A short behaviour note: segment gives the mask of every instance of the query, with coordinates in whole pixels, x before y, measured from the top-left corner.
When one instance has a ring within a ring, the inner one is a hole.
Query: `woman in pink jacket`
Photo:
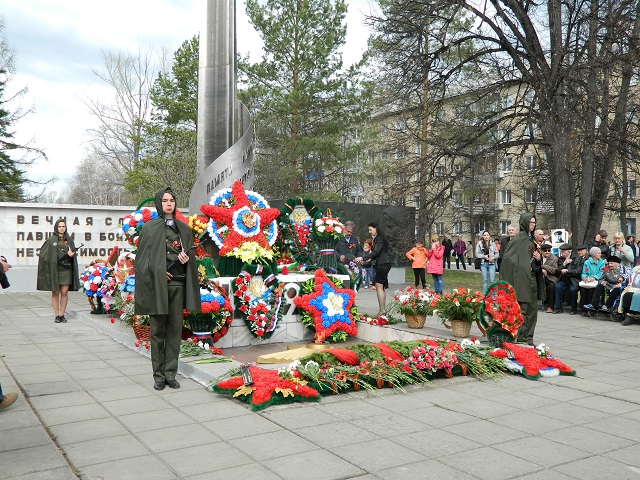
[[[434,287],[435,293],[442,294],[443,290],[443,266],[444,246],[441,245],[439,237],[433,236],[431,247],[427,253],[428,260],[427,269],[427,273],[431,273],[434,283]]]
[[[414,272],[415,280],[415,287],[418,287],[419,283],[421,282],[423,288],[426,288],[425,269],[427,265],[427,260],[428,252],[421,242],[418,239],[415,243],[415,247],[406,253],[407,258],[412,261],[412,268]]]

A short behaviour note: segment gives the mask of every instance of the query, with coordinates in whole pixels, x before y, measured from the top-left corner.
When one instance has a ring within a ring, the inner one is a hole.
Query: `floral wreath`
[[[198,339],[211,336],[213,343],[218,342],[221,338],[227,334],[233,318],[233,311],[230,300],[225,289],[215,279],[210,279],[200,289],[201,312],[189,312],[184,309],[185,324],[192,332],[194,336]],[[214,321],[213,326],[210,332],[197,332],[197,320],[205,316],[210,316]],[[198,270],[205,269],[202,265]]]
[[[288,198],[281,210],[278,219],[278,223],[284,243],[295,261],[301,264],[311,264],[314,247],[314,243],[311,237],[311,226],[312,220],[318,209],[312,199],[297,197],[299,198]]]
[[[274,332],[283,314],[281,309],[282,299],[282,287],[270,267],[258,264],[254,265],[245,263],[239,275],[232,284],[235,306],[239,310],[251,333],[261,339],[268,339]]]
[[[524,320],[519,303],[517,301],[515,290],[510,284],[504,281],[500,281],[490,284],[484,300],[484,304],[481,308],[480,315],[480,320],[485,328],[491,326],[490,323],[492,321],[510,334],[514,338],[516,338],[517,333]]]
[[[102,297],[102,292],[101,287],[109,266],[104,263],[95,261],[86,267],[80,278],[84,292],[89,297]]]
[[[210,218],[206,228],[210,236],[219,248],[221,256],[233,256],[240,258],[240,250],[246,242],[253,242],[254,259],[267,256],[271,253],[271,247],[275,244],[278,232],[276,219],[279,214],[278,210],[269,206],[265,199],[257,193],[250,191],[245,191],[241,181],[236,181],[232,187],[217,191],[211,198],[209,204],[201,205],[201,211]],[[251,260],[245,253],[245,261]]]
[[[122,224],[120,225],[123,238],[132,246],[136,249],[138,246],[139,236],[144,224],[158,217],[158,215],[156,211],[146,207],[142,208],[139,208],[133,212],[123,217]]]
[[[301,295],[294,299],[294,304],[302,310],[302,323],[316,329],[315,338],[316,343],[321,343],[329,337],[333,340],[346,340],[347,335],[356,336],[358,331],[354,319],[358,317],[351,311],[354,307],[355,295],[354,290],[341,288],[341,282],[337,279],[331,280],[321,268],[314,272],[314,278],[306,281],[301,286]]]

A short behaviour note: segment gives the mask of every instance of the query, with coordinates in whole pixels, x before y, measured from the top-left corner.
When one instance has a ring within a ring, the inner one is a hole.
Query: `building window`
[[[452,194],[452,199],[453,205],[457,207],[462,205],[462,194],[457,192]]]
[[[461,235],[462,233],[462,223],[459,221],[457,221],[453,223],[452,230],[452,234],[455,235]]]
[[[435,233],[438,235],[443,235],[444,229],[444,223],[440,222],[436,222],[434,223]]]
[[[537,159],[536,155],[528,154],[524,156],[525,164],[525,169],[530,170],[536,170],[538,165]]]
[[[511,190],[509,189],[499,190],[499,198],[500,204],[511,204]]]
[[[475,232],[477,236],[481,236],[483,231],[487,230],[488,232],[488,226],[487,222],[483,221],[479,222],[475,222]]]
[[[500,231],[501,235],[505,236],[508,235],[508,227],[511,223],[510,221],[506,220],[501,220],[500,223]]]
[[[445,173],[444,166],[438,165],[435,168],[435,176],[438,177],[443,177]]]
[[[635,199],[636,197],[636,180],[629,180],[627,182],[626,195],[626,199]]]
[[[626,236],[627,236],[631,235],[636,236],[636,218],[627,218],[626,221]]]
[[[397,173],[395,179],[396,184],[400,185],[404,184],[404,175],[401,173]]]
[[[444,199],[442,195],[439,195],[435,197],[434,202],[435,206],[438,207],[444,207],[445,204]]]
[[[416,209],[419,209],[420,207],[420,197],[418,196],[414,196],[414,204]]]
[[[368,175],[367,178],[367,182],[369,187],[373,187],[375,184],[375,179],[373,175]]]
[[[536,188],[526,188],[525,191],[525,202],[528,203],[535,203],[537,199],[537,192]]]
[[[511,172],[512,168],[512,158],[510,157],[502,157],[500,165],[500,169],[505,173]]]

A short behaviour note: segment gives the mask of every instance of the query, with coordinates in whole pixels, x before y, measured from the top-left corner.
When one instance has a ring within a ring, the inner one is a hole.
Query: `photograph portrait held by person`
[[[530,213],[525,213],[520,216],[518,234],[510,240],[502,257],[502,267],[500,273],[501,279],[512,285],[516,293],[516,297],[521,309],[524,319],[524,323],[518,331],[516,341],[534,345],[534,334],[537,321],[538,301],[544,299],[545,286],[541,270],[541,261],[542,257],[532,235],[536,225],[536,217]]]
[[[176,378],[180,345],[183,327],[183,310],[200,311],[200,293],[197,272],[197,264],[194,254],[184,253],[193,246],[193,238],[190,228],[183,222],[175,218],[176,206],[176,198],[170,187],[158,191],[155,196],[155,204],[159,217],[146,223],[140,233],[138,250],[135,261],[136,283],[134,300],[136,315],[150,315],[150,336],[154,389],[161,390],[167,385],[171,388],[180,388]],[[167,268],[170,264],[174,265],[168,272]]]
[[[373,241],[373,245],[370,252],[356,259],[360,264],[364,260],[372,260],[372,264],[375,268],[375,286],[379,309],[378,316],[386,314],[385,306],[386,304],[386,294],[385,289],[388,288],[388,274],[391,269],[391,258],[389,252],[389,243],[387,238],[382,231],[379,225],[375,222],[368,223],[368,231]]]
[[[76,252],[76,248],[73,237],[69,234],[65,219],[58,219],[54,225],[54,233],[43,244],[39,252],[37,283],[36,289],[40,291],[52,291],[51,300],[55,318],[55,323],[67,323],[65,314],[68,301],[68,290],[77,291],[80,287],[79,273]]]

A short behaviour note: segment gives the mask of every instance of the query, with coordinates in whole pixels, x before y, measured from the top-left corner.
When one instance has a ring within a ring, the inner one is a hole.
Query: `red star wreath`
[[[350,310],[355,300],[355,293],[352,289],[337,288],[322,269],[317,269],[314,274],[315,285],[313,292],[294,298],[294,304],[312,316],[316,330],[315,338],[317,343],[321,343],[336,330],[342,330],[352,336],[357,335],[357,329]]]
[[[201,206],[201,211],[217,223],[225,225],[228,229],[228,234],[224,237],[219,254],[223,256],[231,252],[236,247],[240,247],[244,242],[254,241],[267,251],[271,249],[266,236],[275,232],[267,232],[273,222],[280,214],[279,209],[271,208],[255,209],[247,195],[241,182],[237,181],[232,185],[229,207],[223,207],[207,204]]]
[[[295,377],[290,379],[281,378],[277,370],[269,370],[250,365],[249,369],[253,380],[253,385],[245,387],[242,376],[233,377],[219,382],[213,386],[213,391],[223,394],[233,394],[233,396],[249,403],[252,410],[261,410],[273,404],[278,404],[302,401],[318,401],[320,396],[317,390],[306,385],[306,381],[300,379],[297,371]]]

